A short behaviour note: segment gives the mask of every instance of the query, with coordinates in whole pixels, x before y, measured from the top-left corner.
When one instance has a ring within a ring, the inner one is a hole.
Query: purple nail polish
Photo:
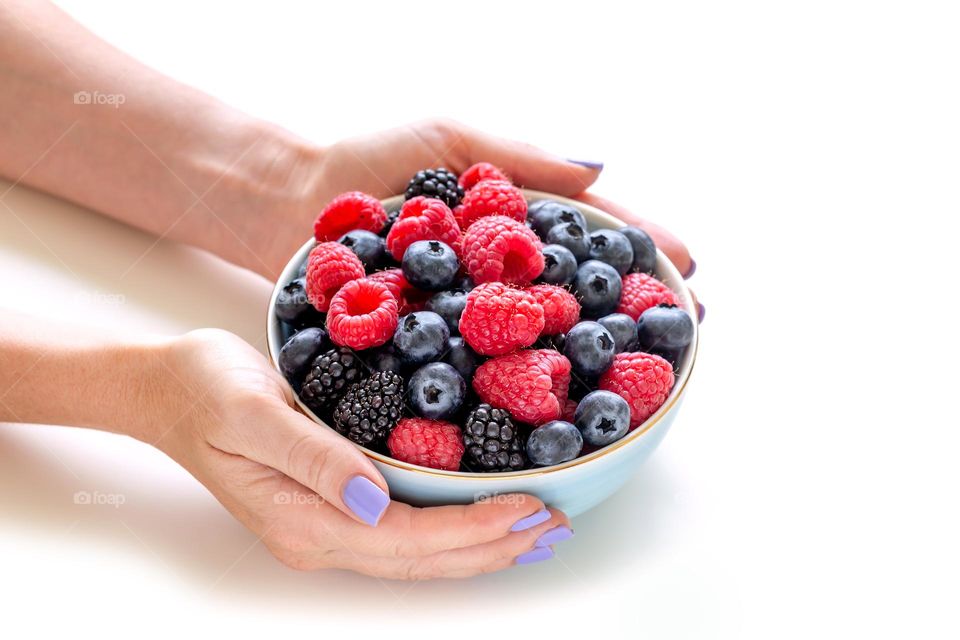
[[[545,508],[535,513],[519,520],[511,527],[511,532],[518,532],[527,530],[550,519],[551,515]]]
[[[568,162],[582,166],[591,169],[599,171],[604,168],[604,163],[600,162],[587,161],[583,160],[567,159]]]
[[[565,526],[562,525],[546,531],[536,542],[535,547],[546,547],[563,541],[573,537],[574,533],[572,530]]]
[[[390,502],[388,495],[378,486],[364,476],[357,475],[349,480],[343,492],[343,501],[360,519],[372,526],[376,526]]]
[[[516,557],[515,562],[518,565],[523,565],[535,563],[553,558],[555,554],[551,548],[547,547],[537,547]]]
[[[697,303],[698,313],[698,323],[702,323],[705,317],[705,309],[704,305],[699,302]]]
[[[689,268],[685,274],[683,274],[683,279],[688,279],[692,277],[695,273],[697,268],[697,264],[695,260],[691,259],[691,264]]]

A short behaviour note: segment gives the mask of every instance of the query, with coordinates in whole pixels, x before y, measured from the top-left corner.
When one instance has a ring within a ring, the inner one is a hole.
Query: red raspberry
[[[454,248],[460,240],[460,229],[450,208],[441,200],[419,196],[406,201],[403,205],[397,220],[391,228],[386,239],[387,248],[397,261],[401,261],[406,248],[414,242],[421,240],[439,240]]]
[[[498,168],[490,163],[484,162],[480,162],[471,166],[460,175],[459,184],[466,192],[471,189],[481,181],[490,180],[510,182],[509,178]]]
[[[575,418],[575,414],[578,404],[576,401],[568,398],[565,403],[561,413],[561,419],[574,424]]]
[[[525,289],[534,296],[544,309],[545,322],[542,335],[552,335],[560,333],[565,333],[579,321],[581,308],[575,296],[562,287],[546,284],[538,284]]]
[[[364,268],[358,257],[348,248],[336,242],[322,242],[312,249],[308,257],[306,275],[306,288],[307,298],[316,309],[322,312],[327,311],[331,299],[344,283],[364,276]]]
[[[518,420],[536,425],[560,418],[562,408],[566,405],[570,377],[571,365],[566,357],[553,350],[542,349],[538,350],[524,350],[489,360],[481,365],[476,371],[473,380],[473,387],[482,400],[497,408],[507,409]]]
[[[436,420],[417,418],[405,418],[400,420],[388,437],[387,444],[392,458],[417,465],[443,470],[458,471],[464,450],[464,446],[460,428],[452,423]]]
[[[466,193],[460,205],[461,213],[462,228],[467,229],[480,218],[493,215],[504,215],[522,223],[526,220],[527,204],[521,190],[510,183],[502,180],[485,180],[478,183]]]
[[[407,281],[400,268],[387,269],[369,275],[368,279],[383,283],[390,291],[397,301],[399,307],[398,312],[400,316],[423,309],[428,299],[432,296],[432,292],[426,292],[417,289]]]
[[[317,217],[314,224],[314,235],[318,242],[337,240],[344,234],[355,229],[360,229],[378,232],[383,228],[387,218],[387,213],[381,202],[372,196],[356,191],[341,194],[332,200],[320,213]]]
[[[631,416],[630,429],[636,428],[661,407],[668,396],[674,384],[673,366],[660,356],[639,352],[629,352],[616,355],[613,364],[600,378],[598,388],[616,393],[625,399],[629,403]]]
[[[465,341],[478,353],[484,355],[501,355],[533,344],[542,330],[544,323],[543,308],[530,293],[509,287],[501,283],[480,284],[468,293],[465,307],[460,318],[459,329]]]
[[[676,294],[669,288],[654,277],[644,273],[632,273],[623,277],[621,299],[617,312],[629,315],[636,321],[646,309],[662,304],[680,305],[680,301]]]
[[[331,339],[335,344],[361,350],[384,344],[392,337],[398,322],[398,302],[385,284],[366,278],[362,278],[348,282],[335,294],[330,302],[326,324]]]
[[[460,252],[461,258],[468,272],[476,283],[497,281],[515,284],[528,284],[541,274],[544,268],[541,242],[537,235],[523,223],[502,215],[495,215],[482,218],[471,225],[463,236]]]

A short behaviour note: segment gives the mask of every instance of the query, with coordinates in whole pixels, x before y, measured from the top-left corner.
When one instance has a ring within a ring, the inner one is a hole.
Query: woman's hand
[[[308,238],[315,217],[328,202],[343,191],[360,190],[382,198],[402,193],[414,172],[427,167],[445,166],[459,173],[478,161],[489,161],[504,170],[519,185],[577,199],[600,207],[646,230],[682,273],[692,272],[693,263],[684,244],[666,230],[642,219],[625,208],[586,192],[599,176],[602,165],[563,159],[527,144],[492,136],[454,121],[436,118],[341,141],[322,149],[292,139],[276,144],[258,143],[243,162],[267,168],[243,170],[245,176],[259,176],[259,182],[250,185],[245,179],[219,181],[203,199],[214,211],[229,211],[231,224],[236,228],[236,238],[225,238],[225,247],[213,250],[274,280],[295,250]],[[266,152],[270,156],[256,160]]]
[[[165,420],[159,421],[155,444],[191,472],[286,565],[299,569],[342,568],[387,578],[416,579],[471,576],[553,556],[551,550],[535,546],[542,534],[560,527],[548,540],[569,537],[569,521],[563,513],[546,507],[531,495],[509,495],[467,506],[417,508],[388,500],[388,487],[372,463],[353,444],[330,429],[317,425],[294,409],[290,387],[253,348],[232,334],[216,330],[197,330],[168,345],[162,357],[168,375],[162,380]]]

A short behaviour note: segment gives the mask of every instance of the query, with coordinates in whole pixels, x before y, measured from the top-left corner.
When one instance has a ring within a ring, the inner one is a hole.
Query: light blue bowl
[[[597,505],[618,490],[659,445],[679,411],[697,353],[699,334],[695,324],[695,331],[692,343],[681,362],[672,392],[662,407],[644,423],[619,441],[594,452],[563,464],[540,469],[503,473],[474,473],[441,471],[402,462],[363,448],[388,482],[393,498],[419,506],[472,503],[481,500],[510,500],[503,494],[526,493],[537,496],[547,504],[575,516]],[[310,239],[290,260],[275,287],[267,313],[268,352],[275,367],[283,341],[282,328],[273,311],[276,299],[283,286],[294,278],[315,243]],[[680,273],[664,255],[658,252],[656,276],[679,295],[682,307],[694,318],[698,317],[692,297]],[[528,202],[546,198],[572,204],[583,212],[591,229],[622,227],[624,222],[596,208],[552,194],[524,190]],[[329,428],[297,398],[297,403],[300,410],[325,428]],[[397,207],[403,199],[399,196],[382,201],[388,209]]]

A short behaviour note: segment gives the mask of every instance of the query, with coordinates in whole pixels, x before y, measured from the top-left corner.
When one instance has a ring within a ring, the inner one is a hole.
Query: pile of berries
[[[618,441],[657,411],[672,391],[675,368],[695,333],[692,319],[680,306],[676,294],[653,276],[657,251],[651,238],[638,227],[590,231],[579,208],[550,199],[529,203],[503,172],[489,163],[478,163],[459,176],[444,168],[419,171],[408,184],[402,208],[388,212],[377,198],[358,192],[343,193],[319,213],[314,226],[315,244],[297,278],[283,286],[274,308],[288,338],[279,355],[280,368],[304,403],[324,421],[359,445],[413,464],[452,471],[501,472],[559,464]]]

